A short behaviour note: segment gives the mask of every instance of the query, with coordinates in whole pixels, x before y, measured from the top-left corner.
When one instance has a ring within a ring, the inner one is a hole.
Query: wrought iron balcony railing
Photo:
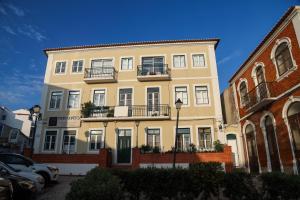
[[[170,75],[170,71],[167,64],[163,64],[151,65],[146,64],[142,65],[138,65],[137,70],[137,76],[157,76]]]
[[[86,115],[82,117],[86,118],[138,118],[169,118],[170,116],[170,106],[165,104],[160,104],[158,105],[149,106],[145,105],[121,106],[97,106],[90,108]]]
[[[98,68],[87,68],[85,69],[84,78],[86,80],[116,80],[117,71],[116,71],[114,67],[100,67]]]
[[[244,102],[246,110],[257,106],[260,105],[259,107],[264,106],[271,102],[273,99],[273,98],[277,96],[277,90],[275,86],[274,88],[274,82],[263,82],[259,84],[256,87],[250,91],[244,96],[242,97],[242,101]]]

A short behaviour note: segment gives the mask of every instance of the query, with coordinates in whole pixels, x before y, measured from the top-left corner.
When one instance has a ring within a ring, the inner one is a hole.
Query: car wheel
[[[36,173],[40,175],[44,178],[45,182],[45,186],[46,185],[50,183],[50,176],[45,172],[38,172]]]

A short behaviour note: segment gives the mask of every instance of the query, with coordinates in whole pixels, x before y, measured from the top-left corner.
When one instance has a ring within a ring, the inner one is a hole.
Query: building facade
[[[230,82],[235,94],[235,100],[239,113],[239,118],[243,135],[245,155],[247,159],[247,166],[251,172],[279,171],[289,173],[299,173],[300,149],[300,71],[299,67],[300,61],[300,7],[292,7],[287,12],[267,35],[234,75],[231,79]]]
[[[225,142],[219,127],[222,122],[222,117],[215,51],[219,39],[206,39],[202,40],[176,40],[99,45],[46,49],[45,53],[48,58],[44,82],[42,101],[43,120],[38,127],[35,143],[35,154],[93,154],[98,153],[100,148],[112,148],[112,164],[125,164],[130,165],[132,161],[132,148],[147,145],[154,149],[164,152],[171,151],[175,141],[176,114],[175,101],[180,98],[183,103],[180,113],[178,147],[181,151],[186,151],[192,143],[199,149],[212,149],[214,141],[219,139]],[[76,167],[93,167],[78,163]],[[71,166],[68,163],[63,166]]]

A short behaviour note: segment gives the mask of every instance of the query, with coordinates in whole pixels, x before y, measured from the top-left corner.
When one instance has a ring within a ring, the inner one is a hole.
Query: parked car
[[[11,185],[10,192],[11,190],[10,197],[7,199],[20,200],[31,200],[35,199],[37,190],[35,183],[31,180],[27,178],[14,174],[10,173],[11,172],[1,166],[0,167],[0,177],[2,178],[10,181]],[[5,197],[1,196],[0,199],[6,199]]]
[[[34,182],[35,185],[38,192],[42,191],[43,190],[45,185],[45,181],[43,177],[42,176],[31,171],[22,171],[14,168],[0,161],[0,170],[4,170],[6,173],[6,171],[10,174],[17,175],[28,179]]]
[[[38,163],[29,158],[19,154],[11,153],[0,153],[0,161],[1,161],[17,169],[24,171],[33,171],[36,173],[42,175],[45,180],[46,184],[47,184],[51,181],[57,181],[59,176],[59,170],[58,168],[54,166],[48,165],[42,163]]]
[[[2,178],[0,174],[0,200],[10,200],[14,197],[12,196],[13,194],[13,188],[12,184],[10,180],[4,177],[3,176]]]

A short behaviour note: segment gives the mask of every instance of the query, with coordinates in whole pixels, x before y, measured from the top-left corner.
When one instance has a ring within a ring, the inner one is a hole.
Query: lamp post
[[[178,130],[179,116],[179,112],[183,103],[180,99],[176,99],[178,100],[175,102],[177,113],[176,126],[175,141],[175,145],[173,153],[173,168],[175,168],[176,159],[177,145]]]
[[[105,121],[104,120],[103,125],[105,129],[104,136],[104,142],[103,147],[105,150],[106,146],[106,129],[108,125],[108,123],[109,122]]]
[[[33,107],[29,109],[30,114],[29,119],[32,120],[33,120],[34,117],[34,125],[32,130],[31,143],[31,151],[30,156],[31,158],[34,150],[34,145],[36,130],[37,122],[41,117],[41,112],[40,114],[41,108],[39,105],[34,105]]]
[[[135,121],[136,128],[137,132],[136,139],[136,146],[138,149],[138,129],[140,122],[141,121]]]

